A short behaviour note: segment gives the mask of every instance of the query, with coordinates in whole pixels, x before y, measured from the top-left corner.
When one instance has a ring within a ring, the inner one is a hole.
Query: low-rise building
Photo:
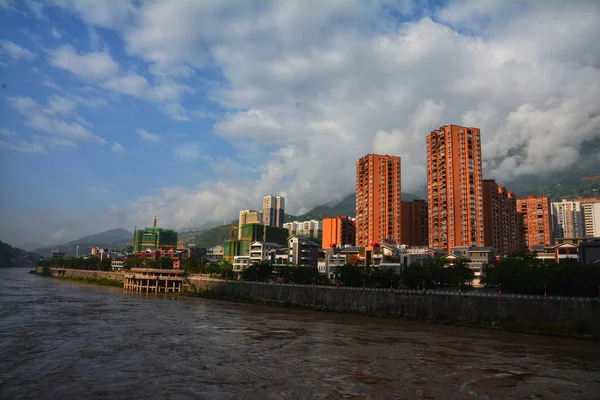
[[[251,259],[249,255],[244,255],[240,256],[235,256],[233,262],[233,271],[238,272],[244,271],[246,269],[253,264]]]
[[[485,268],[489,266],[494,262],[496,255],[496,250],[491,247],[458,247],[452,248],[452,252],[456,255],[461,255],[462,259],[473,272],[474,276],[472,283],[473,287],[478,287],[482,286],[481,281],[484,275]]]
[[[324,255],[320,245],[303,236],[293,236],[288,239],[289,256],[290,264],[293,266],[303,266],[316,267],[319,259]]]
[[[211,248],[207,249],[206,256],[207,262],[210,263],[220,263],[223,261],[224,253],[224,246],[222,245],[218,245]]]
[[[258,263],[264,261],[272,261],[276,250],[281,248],[284,246],[271,242],[255,241],[251,243],[249,251],[249,256],[253,264],[254,263]]]
[[[543,261],[560,263],[560,262],[568,259],[573,260],[579,260],[579,247],[576,245],[568,243],[557,244],[559,245],[549,246],[540,246],[532,248],[532,252],[537,256],[535,257]]]
[[[595,239],[590,241],[579,244],[580,261],[584,264],[591,264],[600,263],[600,239]]]
[[[346,257],[341,254],[327,254],[324,259],[318,261],[317,266],[319,273],[326,275],[330,279],[335,279],[335,272],[336,268],[346,265]]]

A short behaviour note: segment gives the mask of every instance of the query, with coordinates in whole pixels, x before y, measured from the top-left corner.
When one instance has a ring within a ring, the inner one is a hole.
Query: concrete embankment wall
[[[89,279],[95,279],[99,280],[104,279],[108,279],[123,282],[123,274],[119,272],[98,271],[92,270],[79,270],[75,269],[55,268],[50,268],[51,276],[56,277],[78,278]],[[37,267],[36,272],[42,275],[43,271],[42,267]]]
[[[222,281],[191,279],[196,288],[208,296],[300,306],[322,310],[359,313],[443,322],[452,322],[470,325],[505,328],[523,331],[535,331],[549,333],[576,333],[600,335],[600,301],[596,299],[567,300],[563,299],[533,299],[529,298],[462,296],[447,294],[419,294],[386,289],[376,290],[363,290],[359,288],[344,288],[298,285],[278,285],[248,282]]]

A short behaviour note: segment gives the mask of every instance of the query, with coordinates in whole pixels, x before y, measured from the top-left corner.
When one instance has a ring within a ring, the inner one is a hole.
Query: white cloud
[[[115,142],[112,147],[111,150],[112,152],[120,154],[124,154],[126,151],[125,147],[121,144],[117,142]]]
[[[81,16],[83,20],[89,23],[106,28],[115,28],[120,26],[126,22],[134,10],[133,5],[127,0],[121,0],[117,1],[111,0],[48,0],[51,4],[72,10]]]
[[[153,134],[143,129],[138,129],[138,134],[142,139],[155,142],[160,140],[160,136],[156,134]]]
[[[62,35],[60,32],[60,31],[53,27],[50,32],[53,37],[58,40],[59,39],[61,39]]]
[[[78,54],[72,46],[65,45],[50,52],[50,62],[53,66],[67,70],[82,79],[87,80],[100,80],[112,77],[119,73],[119,65],[115,62],[107,51],[94,52],[86,54]]]
[[[49,88],[54,89],[59,89],[59,87],[51,78],[46,76],[42,82],[43,85]]]
[[[31,60],[37,57],[36,54],[20,46],[13,42],[6,40],[0,40],[0,46],[2,50],[1,51],[9,56],[13,59],[18,61],[21,60]]]
[[[51,242],[52,243],[56,243],[59,241],[64,240],[65,236],[66,238],[67,231],[63,229],[53,232],[49,239]]]
[[[77,104],[72,100],[63,96],[54,95],[49,98],[48,103],[47,110],[52,114],[61,114],[68,115],[72,114],[77,106]]]
[[[15,133],[11,131],[10,130],[5,128],[1,128],[0,131],[0,136],[8,137],[13,136],[15,136]]]
[[[33,141],[31,142],[22,141],[8,142],[0,140],[0,147],[5,149],[25,153],[35,153],[37,154],[42,153],[46,153],[46,147],[41,143]]]
[[[92,141],[100,143],[104,143],[104,139],[91,133],[90,131],[80,124],[75,122],[68,122],[55,116],[57,114],[73,113],[73,108],[67,99],[57,96],[50,99],[49,107],[45,107],[28,97],[17,97],[9,99],[11,106],[22,114],[26,120],[26,125],[49,135],[73,142],[86,141]]]
[[[119,65],[112,57],[108,51],[101,51],[82,54],[77,53],[73,47],[66,45],[51,51],[50,62],[53,66],[69,71],[81,79],[96,83],[101,87],[122,94],[138,98],[145,101],[163,105],[166,113],[176,120],[188,120],[186,111],[178,102],[185,93],[194,92],[189,86],[176,83],[172,80],[167,78],[156,78],[153,86],[147,78],[134,72],[122,73]]]
[[[281,125],[270,115],[266,112],[259,110],[249,110],[245,112],[239,112],[225,116],[224,120],[215,125],[215,131],[225,136],[250,136],[256,138],[260,136],[268,136],[273,131],[277,137],[281,134],[277,132],[282,129]]]
[[[98,23],[89,13],[78,11],[88,23],[111,27],[123,36],[128,54],[143,59],[159,84],[168,85],[162,104],[179,105],[187,83],[206,66],[217,69],[222,77],[214,86],[202,85],[202,89],[227,112],[214,124],[214,132],[240,149],[236,162],[261,171],[260,175],[221,182],[206,183],[195,189],[167,188],[136,203],[144,214],[159,211],[165,220],[177,224],[231,216],[242,207],[257,207],[264,193],[294,193],[288,200],[289,211],[298,212],[354,190],[354,162],[364,154],[375,151],[402,155],[403,189],[408,192],[422,189],[425,182],[425,137],[431,129],[447,123],[471,124],[481,128],[487,177],[497,177],[507,183],[525,174],[561,169],[576,162],[581,148],[600,135],[600,49],[595,42],[600,34],[600,1],[571,1],[567,8],[562,1],[505,2],[488,0],[451,3],[438,10],[413,9],[428,16],[417,21],[387,15],[379,2],[347,1],[324,2],[317,8],[302,2],[256,2],[180,1],[156,0],[125,11],[116,10]],[[120,74],[102,84],[141,98],[157,98],[146,78]],[[188,159],[199,160],[200,150],[188,152]],[[407,2],[397,12],[411,12]],[[200,119],[206,112],[190,113]],[[235,168],[223,161],[222,168]]]
[[[181,161],[190,162],[196,161],[200,159],[201,153],[201,149],[199,144],[193,143],[188,143],[186,144],[182,144],[178,145],[173,148],[173,157]]]

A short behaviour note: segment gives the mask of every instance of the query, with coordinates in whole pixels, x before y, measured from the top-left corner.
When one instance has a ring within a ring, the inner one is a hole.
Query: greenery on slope
[[[31,253],[18,248],[13,247],[6,243],[0,241],[0,268],[27,267],[34,267],[40,258],[40,255],[35,253]]]

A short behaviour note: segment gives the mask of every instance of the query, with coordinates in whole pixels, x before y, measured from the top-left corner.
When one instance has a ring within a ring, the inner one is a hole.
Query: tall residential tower
[[[283,226],[284,220],[285,198],[279,196],[272,195],[264,197],[263,202],[263,221],[264,225],[282,228]]]
[[[370,154],[361,158],[356,165],[356,214],[355,225],[357,246],[369,246],[373,243],[383,244],[393,242],[401,244],[401,158],[396,156]]]
[[[431,132],[427,137],[428,197],[429,219],[429,246],[434,249],[449,251],[454,247],[471,246],[484,246],[481,142],[479,129],[454,125],[447,125]]]
[[[552,221],[550,199],[546,197],[529,196],[525,198],[517,199],[517,211],[523,216],[523,221],[525,240],[525,245],[527,250],[531,251],[533,247],[545,246],[546,247],[553,245]]]

